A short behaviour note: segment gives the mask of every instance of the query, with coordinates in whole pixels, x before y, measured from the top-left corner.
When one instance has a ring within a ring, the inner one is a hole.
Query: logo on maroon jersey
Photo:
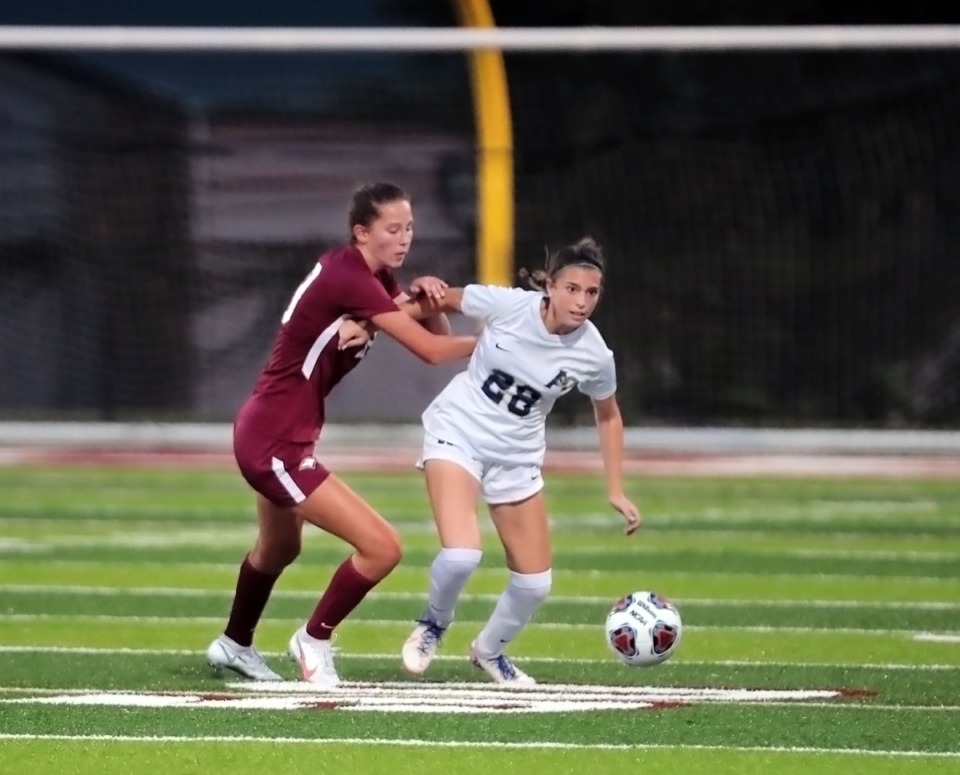
[[[303,471],[304,470],[311,469],[312,470],[317,468],[318,462],[315,457],[309,456],[302,460],[299,466],[299,470]]]

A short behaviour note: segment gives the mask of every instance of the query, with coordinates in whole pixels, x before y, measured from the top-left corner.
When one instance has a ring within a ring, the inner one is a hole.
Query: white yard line
[[[911,629],[880,629],[825,627],[771,626],[685,625],[684,630],[694,632],[740,632],[763,633],[826,634],[915,637]],[[173,625],[196,624],[223,624],[223,617],[205,616],[131,616],[100,614],[70,614],[68,618],[72,623],[87,622],[99,622],[113,624],[166,624]],[[536,630],[561,631],[594,631],[598,625],[591,623],[532,622],[529,627]],[[54,621],[62,621],[66,614],[0,614],[0,621],[23,623]],[[351,623],[383,627],[410,624],[405,619],[352,619]],[[286,618],[282,619],[273,618],[271,623],[286,623],[294,627],[302,623],[302,619]],[[484,624],[485,620],[458,619],[459,624]],[[955,633],[943,633],[952,637]]]
[[[762,582],[777,579],[796,581],[810,577],[820,580],[829,580],[841,583],[846,581],[887,583],[897,581],[914,584],[924,583],[933,584],[956,583],[956,577],[884,574],[827,573],[813,571],[802,573],[725,572],[692,570],[688,571],[658,571],[658,575],[675,579],[691,579],[701,581],[706,578],[715,579],[731,578],[742,579],[756,579]],[[221,572],[235,577],[239,561],[235,563],[221,562],[172,562],[157,558],[156,560],[132,561],[126,564],[136,564],[144,574],[149,574],[152,568],[161,567],[169,574],[173,569],[212,572]],[[57,560],[44,561],[44,568],[88,570],[92,573],[102,572],[105,566],[103,562],[95,560]],[[609,570],[589,569],[590,578],[600,578],[628,573],[626,569]],[[483,567],[476,572],[481,575],[502,574],[506,571],[501,567]],[[112,564],[106,567],[116,567]]]
[[[882,750],[851,748],[832,748],[820,747],[688,745],[680,744],[584,744],[547,741],[511,742],[495,741],[442,741],[418,739],[356,738],[314,738],[243,736],[173,736],[6,734],[0,733],[0,740],[40,740],[70,742],[167,743],[260,743],[320,746],[343,745],[426,748],[461,748],[527,750],[555,749],[559,750],[632,751],[652,750],[729,751],[749,753],[773,753],[827,755],[831,754],[884,757],[953,759],[960,758],[960,751],[935,752],[910,750]]]
[[[670,598],[679,605],[691,605],[745,607],[852,609],[885,609],[960,610],[960,602],[930,601],[890,601],[826,600],[776,600],[721,598]],[[59,594],[85,596],[156,596],[211,598],[233,597],[233,589],[221,589],[165,587],[125,587],[43,584],[0,584],[0,593],[17,594]],[[614,602],[608,596],[566,595],[550,595],[548,602],[562,604],[605,605]],[[388,592],[375,590],[366,599],[393,600],[425,600],[425,594],[417,592]],[[317,599],[318,592],[305,590],[275,590],[270,599]],[[460,602],[495,602],[500,596],[496,594],[465,594],[460,597]]]
[[[805,707],[811,707],[853,710],[907,712],[960,713],[960,705],[914,705],[883,703],[871,703],[804,700],[800,703]],[[20,695],[48,696],[57,695],[70,696],[91,694],[91,689],[56,689],[48,687],[8,687],[0,686],[0,696],[13,694]],[[788,707],[798,705],[798,700],[764,700],[764,706]],[[550,688],[550,684],[538,684],[542,688]],[[441,683],[439,691],[443,691]],[[168,694],[177,692],[163,692]],[[613,689],[618,687],[607,687]],[[188,694],[191,692],[180,692]]]
[[[767,689],[550,684],[519,688],[483,682],[344,682],[335,689],[322,689],[301,680],[275,683],[240,682],[226,684],[231,693],[192,691],[161,692],[117,691],[93,691],[0,699],[2,705],[37,705],[251,710],[301,710],[321,707],[326,710],[459,714],[494,713],[570,713],[606,710],[632,710],[663,709],[694,704],[765,704],[769,702],[801,703],[812,701],[842,700],[845,695],[840,689]]]
[[[960,633],[946,633],[920,632],[914,635],[913,639],[917,641],[943,643],[960,643]]]
[[[103,547],[163,550],[167,548],[245,546],[252,543],[256,533],[248,529],[182,531],[170,531],[163,533],[136,533],[128,529],[122,532],[93,535],[65,535],[59,532],[56,536],[36,538],[8,537],[0,539],[0,553],[21,554],[43,554],[60,548]],[[800,559],[849,560],[881,560],[923,562],[960,561],[960,552],[915,550],[870,550],[786,549],[766,550],[748,549],[743,553],[764,556],[773,555]],[[564,555],[622,556],[625,552],[641,555],[663,553],[663,548],[633,544],[629,547],[618,549],[599,547],[568,547],[561,550]],[[330,542],[331,538],[311,532],[305,536],[305,544]],[[709,547],[695,550],[698,555],[720,555],[731,551],[727,548],[713,549]]]
[[[691,660],[679,659],[662,663],[657,669],[666,670],[694,666],[785,668],[840,668],[850,670],[934,671],[960,671],[960,664],[922,664],[888,663],[864,664],[856,663],[725,660]],[[203,652],[195,649],[158,649],[115,647],[82,647],[19,645],[0,645],[0,653],[44,653],[69,655],[180,656],[202,657]],[[523,662],[542,664],[609,664],[611,658],[563,658],[539,656],[523,656]],[[397,653],[341,653],[339,658],[378,661],[396,661]],[[464,662],[466,656],[438,654],[433,659],[439,662]],[[262,656],[274,658],[287,658],[286,651],[261,651]]]

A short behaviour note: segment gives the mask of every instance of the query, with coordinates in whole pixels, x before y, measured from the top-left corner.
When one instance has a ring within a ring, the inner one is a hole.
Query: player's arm
[[[442,312],[438,312],[421,320],[420,323],[427,331],[437,335],[450,335],[453,331],[446,313]]]
[[[414,302],[408,294],[402,293],[393,299],[399,308],[418,321],[427,330],[434,334],[441,335],[450,335],[452,331],[447,315],[443,310],[439,309],[438,302],[442,300],[442,296],[428,293],[418,294],[417,298],[423,297],[427,304],[438,308],[431,313],[426,313],[420,304]],[[447,293],[446,288],[442,293]]]
[[[477,342],[477,336],[441,336],[427,331],[406,312],[398,310],[374,315],[370,319],[375,326],[386,333],[427,363],[437,364],[468,357],[472,354]]]
[[[401,301],[397,301],[398,307],[412,318],[421,321],[427,319],[440,313],[461,312],[462,308],[463,288],[448,288],[440,299],[421,295],[414,298],[407,298]]]
[[[607,398],[593,400],[594,414],[598,431],[608,497],[612,506],[623,515],[627,522],[625,531],[628,536],[633,533],[642,525],[642,517],[636,506],[628,499],[623,490],[623,464],[624,430],[622,417],[615,393]]]

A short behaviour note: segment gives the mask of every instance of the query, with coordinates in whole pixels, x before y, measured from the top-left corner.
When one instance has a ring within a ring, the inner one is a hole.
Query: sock
[[[482,558],[482,551],[478,549],[458,548],[442,548],[435,557],[430,570],[430,584],[428,604],[424,617],[445,628],[453,621],[455,605],[465,585]]]
[[[334,574],[327,588],[323,594],[306,626],[307,633],[313,637],[322,640],[329,640],[335,627],[356,608],[365,596],[379,582],[369,580],[357,571],[351,556],[341,564]]]
[[[552,585],[552,569],[534,574],[523,574],[511,572],[510,580],[507,587],[500,597],[491,616],[475,642],[476,653],[483,658],[490,658],[502,654],[507,644],[514,640],[548,596]]]
[[[248,555],[240,566],[233,602],[224,634],[242,647],[252,645],[254,631],[261,617],[274,585],[280,574],[267,574],[257,569],[250,563]]]

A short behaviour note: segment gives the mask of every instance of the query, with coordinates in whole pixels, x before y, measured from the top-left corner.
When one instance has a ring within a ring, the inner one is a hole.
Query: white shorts
[[[541,491],[544,485],[540,466],[531,464],[513,465],[481,460],[472,451],[469,445],[453,433],[447,433],[441,438],[425,431],[422,453],[416,464],[418,469],[422,469],[426,460],[439,459],[455,463],[472,475],[480,484],[481,496],[485,503],[492,505],[522,501]]]

